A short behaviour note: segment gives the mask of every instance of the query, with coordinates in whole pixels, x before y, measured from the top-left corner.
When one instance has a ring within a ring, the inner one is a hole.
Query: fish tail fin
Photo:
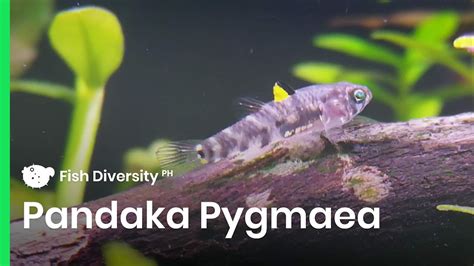
[[[201,141],[197,140],[186,140],[182,141],[171,141],[164,144],[157,149],[156,154],[157,158],[160,163],[161,167],[169,167],[176,166],[188,163],[195,163],[199,162],[199,158],[197,157],[195,147]]]

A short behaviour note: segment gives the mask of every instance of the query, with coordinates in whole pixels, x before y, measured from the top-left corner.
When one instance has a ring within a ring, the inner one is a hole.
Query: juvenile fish
[[[157,151],[157,155],[162,165],[172,165],[187,162],[198,161],[202,163],[216,162],[225,158],[232,158],[238,155],[257,150],[280,141],[303,133],[312,132],[320,134],[334,128],[339,127],[349,122],[366,107],[372,98],[372,94],[368,87],[344,82],[320,85],[313,85],[294,90],[287,86],[277,82],[273,89],[274,101],[265,103],[254,100],[243,105],[251,107],[253,112],[234,124],[206,139],[201,141],[189,141],[173,142]]]

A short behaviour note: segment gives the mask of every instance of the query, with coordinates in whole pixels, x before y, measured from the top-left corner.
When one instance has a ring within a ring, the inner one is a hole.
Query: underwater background
[[[237,121],[241,116],[234,106],[238,97],[255,97],[264,101],[271,101],[273,83],[278,80],[297,88],[313,83],[341,81],[345,80],[366,85],[373,90],[375,98],[361,114],[379,121],[404,121],[412,118],[439,115],[449,115],[474,111],[474,86],[473,57],[468,52],[452,48],[454,38],[474,30],[473,1],[392,1],[388,0],[368,1],[215,1],[144,1],[65,1],[37,0],[50,6],[36,49],[36,58],[19,66],[23,69],[12,76],[12,80],[38,80],[73,87],[75,76],[53,49],[47,34],[49,23],[57,12],[75,7],[98,6],[110,10],[118,18],[124,34],[125,52],[121,65],[107,82],[103,107],[90,169],[117,172],[156,167],[156,157],[143,158],[143,151],[157,140],[204,139]],[[21,171],[25,165],[39,164],[59,169],[64,158],[72,112],[72,106],[64,101],[27,93],[13,92],[11,96],[11,178],[21,182]],[[431,246],[412,248],[408,239],[401,249],[392,252],[420,264],[432,265],[441,263],[430,257],[435,251],[448,252],[442,264],[451,261],[471,266],[474,243],[471,215],[451,219],[457,228],[467,231],[460,240],[452,238],[453,247]],[[411,65],[397,62],[411,51],[389,41],[375,38],[377,31],[388,30],[411,34],[430,16],[439,16],[430,23],[438,26],[439,31],[424,32],[424,45],[450,47],[458,65],[440,64],[434,52],[432,61],[413,52]],[[108,183],[90,183],[86,186],[84,201],[89,201],[126,189],[120,185]],[[12,205],[21,203],[30,196],[23,185],[12,185]],[[406,70],[418,63],[426,67],[409,86],[403,83]],[[53,183],[37,201],[50,202],[55,189]],[[14,0],[11,6],[30,5],[36,0]],[[340,251],[327,250],[328,257],[341,255]],[[347,241],[343,247],[354,247],[360,243]],[[393,58],[384,49],[396,52],[401,58]],[[347,249],[347,259],[359,257]],[[301,250],[301,254],[312,254],[310,250]],[[21,217],[21,213],[13,213],[12,218]],[[33,8],[29,15],[34,18],[36,12]],[[13,21],[18,13],[12,13]]]
[[[356,18],[363,21],[365,16],[386,16],[385,24],[377,27],[410,32],[413,28],[390,24],[390,15],[404,11],[451,11],[472,16],[472,1],[232,1],[57,1],[54,5],[55,12],[77,6],[94,5],[104,7],[116,14],[122,26],[125,40],[125,54],[121,67],[111,77],[106,87],[104,105],[90,169],[106,169],[111,172],[124,170],[124,154],[133,147],[145,147],[157,139],[204,139],[239,119],[233,104],[238,97],[256,97],[265,101],[270,101],[272,85],[277,79],[298,88],[311,83],[295,76],[294,69],[300,62],[313,61],[333,62],[355,69],[385,69],[389,67],[311,45],[313,37],[323,34],[337,32],[369,39],[373,29],[362,25],[335,26],[333,21]],[[72,109],[67,103],[24,93],[13,93],[11,97],[11,174],[19,177],[22,168],[32,162],[58,168],[62,159]],[[74,76],[63,61],[53,51],[47,37],[44,33],[38,45],[38,55],[22,76],[22,79],[46,80],[61,84],[73,84]],[[458,82],[460,77],[442,66],[434,65],[414,87],[425,90]],[[398,120],[391,108],[374,100],[362,114],[383,122]],[[472,95],[444,103],[440,115],[448,115],[474,110]],[[109,194],[117,190],[108,184],[96,184],[87,186],[85,200],[92,200]],[[461,21],[457,35],[473,29],[474,21],[467,19]],[[396,51],[403,51],[400,47],[380,42]],[[472,66],[472,62],[467,55],[464,61]],[[456,35],[447,41],[452,42]]]

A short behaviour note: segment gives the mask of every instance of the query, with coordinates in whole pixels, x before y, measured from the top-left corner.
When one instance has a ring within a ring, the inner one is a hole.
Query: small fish
[[[372,93],[367,87],[345,82],[321,85],[313,85],[294,90],[289,86],[277,81],[273,87],[274,101],[265,103],[252,99],[243,100],[240,104],[253,112],[236,123],[228,127],[209,138],[202,140],[173,142],[157,151],[158,158],[163,166],[168,166],[188,162],[199,162],[203,164],[217,162],[226,158],[233,158],[238,155],[251,151],[255,152],[279,141],[301,134],[310,132],[321,133],[341,126],[349,122],[366,107],[372,98]]]

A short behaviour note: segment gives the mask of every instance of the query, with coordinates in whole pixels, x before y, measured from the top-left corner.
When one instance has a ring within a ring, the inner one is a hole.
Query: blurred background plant
[[[53,0],[39,0],[35,1],[23,0],[16,0],[11,2],[11,15],[10,26],[11,30],[10,39],[11,54],[10,59],[10,70],[11,80],[19,77],[30,67],[32,62],[37,57],[37,45],[47,25],[50,21],[53,11]]]
[[[149,266],[156,266],[158,265],[153,259],[146,257],[138,251],[129,245],[123,242],[113,241],[106,244],[102,247],[102,251],[105,265],[110,266],[128,266],[132,265]]]
[[[53,11],[53,4],[52,0],[39,0],[34,2],[26,0],[11,1],[10,40],[10,45],[11,49],[10,56],[10,66],[11,92],[22,91],[27,91],[31,89],[31,86],[22,86],[22,83],[29,83],[31,82],[18,80],[35,59],[37,55],[37,45],[47,25],[50,21]],[[55,198],[54,192],[48,191],[35,191],[24,186],[23,182],[13,177],[10,180],[11,201],[10,199],[10,216],[12,220],[23,217],[23,202],[28,201],[36,201],[40,202],[47,208],[53,206]],[[55,90],[53,90],[52,95],[56,95]],[[47,86],[48,90],[51,87]],[[71,94],[68,91],[67,95]]]
[[[19,79],[33,61],[37,54],[37,44],[52,16],[53,4],[52,0],[18,0],[11,3],[12,12],[11,31],[11,92],[22,92],[64,101],[72,105],[73,111],[66,145],[66,149],[61,168],[76,172],[80,170],[87,172],[89,168],[101,114],[105,86],[110,76],[120,66],[124,51],[124,42],[121,26],[116,16],[107,10],[95,7],[76,8],[60,12],[53,19],[49,29],[49,40],[54,49],[67,64],[75,74],[76,83],[74,88],[46,81]],[[80,204],[83,200],[85,189],[85,182],[57,182],[57,187],[55,191],[36,191],[23,185],[21,181],[12,176],[10,184],[11,196],[11,220],[21,218],[23,214],[23,202],[28,201],[40,202],[46,209],[55,206],[70,206]],[[103,250],[106,265],[113,266],[129,265],[133,264],[142,265],[158,265],[151,259],[147,258],[133,248],[122,242],[112,242],[104,245]],[[139,161],[146,164],[147,168],[153,168],[152,162]],[[138,155],[142,151],[135,151]]]
[[[463,62],[463,53],[454,49],[451,44],[450,40],[460,24],[460,17],[456,12],[444,11],[430,15],[419,22],[409,34],[397,31],[381,30],[374,30],[371,35],[372,40],[366,39],[353,35],[341,33],[332,33],[316,36],[313,40],[313,46],[320,48],[335,51],[343,54],[383,65],[380,69],[367,69],[361,64],[356,68],[352,68],[336,63],[317,61],[303,62],[296,65],[293,69],[293,74],[300,79],[313,83],[331,83],[343,80],[366,85],[371,89],[374,95],[374,100],[391,108],[397,121],[439,115],[445,102],[450,101],[474,94],[474,77],[471,66]],[[417,87],[423,76],[434,64],[438,64],[455,73],[460,77],[459,81],[450,85],[427,89]],[[401,52],[379,42],[384,41],[394,46],[401,47]]]
[[[138,172],[141,170],[145,170],[149,172],[157,173],[161,172],[162,168],[161,164],[157,157],[156,152],[159,148],[168,145],[169,140],[163,139],[158,139],[150,144],[148,147],[135,147],[130,149],[124,154],[123,159],[123,168],[124,172]],[[173,167],[173,175],[180,175],[193,169],[196,166],[192,164],[184,164],[177,165]],[[129,188],[137,184],[133,182],[123,182],[117,184],[116,190],[121,191]]]
[[[36,56],[36,46],[41,35],[49,21],[52,14],[53,4],[51,0],[43,0],[33,1],[22,0],[12,2],[12,14],[11,39],[12,52],[11,59],[11,92],[23,92],[65,101],[72,105],[73,111],[61,169],[70,169],[75,172],[80,170],[88,172],[101,114],[105,86],[110,76],[120,66],[124,51],[123,36],[120,24],[115,15],[105,9],[94,7],[72,9],[58,13],[53,19],[49,29],[49,40],[53,48],[74,72],[76,84],[73,89],[67,86],[36,80],[20,80],[21,75],[28,67]],[[19,185],[17,179],[12,178],[11,182],[12,198],[11,203],[12,219],[21,217],[23,201],[31,199],[43,203],[45,207],[52,206],[69,206],[80,204],[83,200],[85,189],[85,182],[57,182],[56,192],[46,191],[37,192]]]
[[[436,206],[437,210],[442,211],[451,211],[456,212],[469,214],[474,215],[474,207],[463,206],[455,205],[449,205],[445,204],[447,205],[438,205]]]

